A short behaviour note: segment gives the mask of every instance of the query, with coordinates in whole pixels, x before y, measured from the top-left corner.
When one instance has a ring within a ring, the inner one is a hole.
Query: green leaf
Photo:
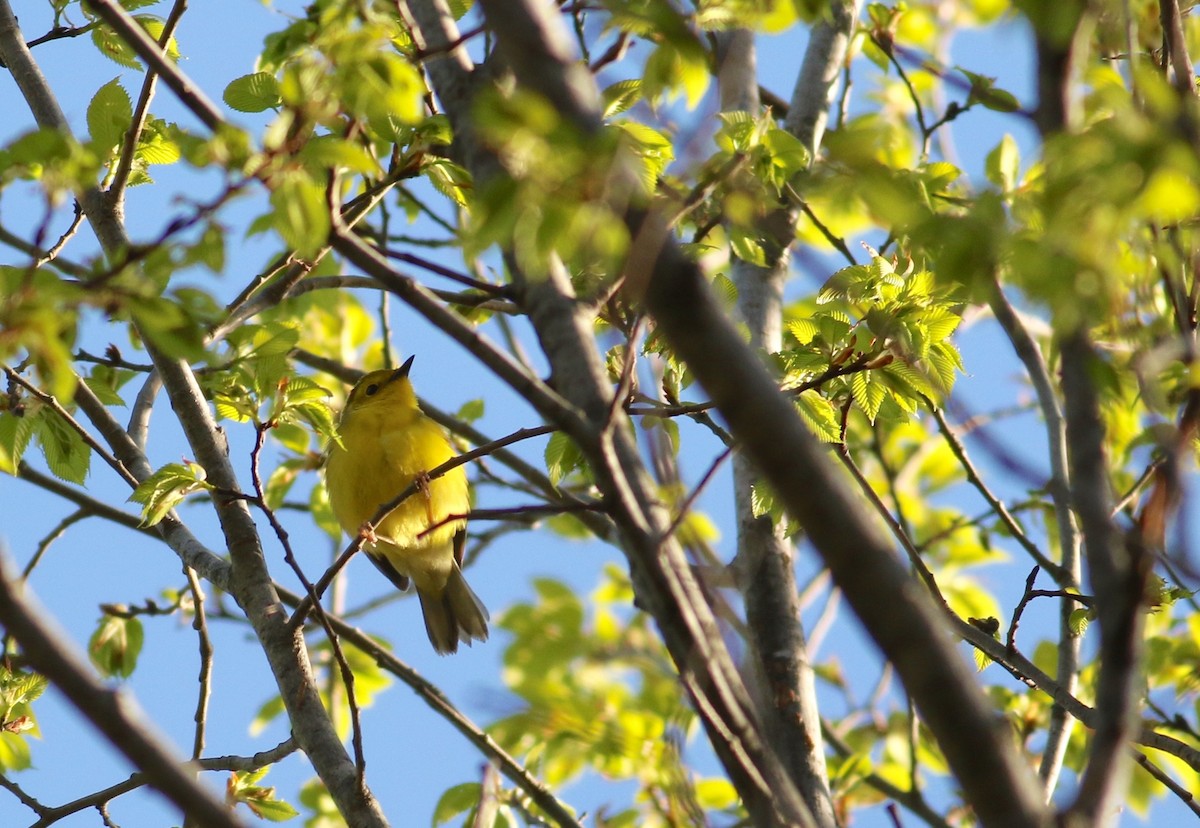
[[[129,497],[129,501],[143,504],[141,526],[153,526],[159,522],[190,493],[200,490],[211,490],[212,486],[206,482],[206,473],[201,465],[188,461],[184,463],[174,463],[166,465],[144,480]]]
[[[583,463],[583,456],[577,445],[564,432],[556,432],[550,436],[545,451],[545,459],[548,475],[552,483],[557,485],[569,474],[580,467]]]
[[[325,187],[307,176],[296,174],[281,176],[270,196],[270,202],[273,208],[273,226],[289,246],[302,258],[310,257],[326,244],[331,225]]]
[[[740,801],[738,793],[732,784],[728,780],[719,778],[699,780],[695,786],[697,799],[700,805],[707,809],[726,809],[734,807]]]
[[[96,147],[102,153],[110,152],[121,144],[132,123],[132,106],[128,94],[120,84],[119,78],[115,78],[100,88],[89,103],[87,111],[87,120],[90,136]]]
[[[816,390],[809,389],[802,392],[796,399],[797,409],[805,423],[814,434],[824,442],[835,443],[841,440],[840,427],[837,411],[832,402],[819,394]]]
[[[762,267],[767,267],[766,254],[759,240],[751,231],[737,227],[732,227],[729,231],[730,244],[735,255],[743,261]]]
[[[10,729],[15,718],[26,713],[30,704],[40,698],[49,684],[49,680],[40,674],[18,670],[13,670],[0,663],[0,724],[4,725],[4,729]]]
[[[967,102],[967,107],[977,103],[991,110],[1006,113],[1020,111],[1020,103],[1012,93],[995,86],[995,79],[958,68],[967,77],[971,84]]]
[[[604,106],[603,117],[606,119],[629,109],[641,99],[642,81],[636,78],[620,81],[603,90],[602,95]]]
[[[1094,615],[1094,611],[1085,607],[1081,607],[1075,609],[1070,613],[1068,623],[1069,628],[1074,635],[1078,636],[1082,635],[1090,623]]]
[[[469,172],[464,168],[448,159],[440,158],[435,158],[426,162],[422,167],[422,172],[439,192],[460,206],[468,206],[467,194],[473,189],[473,180]]]
[[[719,300],[726,311],[730,311],[736,306],[738,291],[736,284],[724,273],[717,273],[713,279],[711,285],[717,295]]]
[[[330,170],[345,169],[364,174],[373,175],[379,171],[379,163],[362,145],[331,135],[321,135],[313,138],[303,147],[296,157],[307,165],[310,172],[318,173]]]
[[[83,484],[89,471],[91,450],[77,431],[69,425],[56,413],[45,407],[37,418],[36,432],[38,441],[50,471],[56,476],[66,481],[79,484]]]
[[[457,419],[470,423],[477,421],[484,416],[485,410],[485,402],[483,398],[470,400],[463,404],[455,415]]]
[[[274,822],[279,822],[294,818],[299,813],[290,804],[277,798],[274,787],[264,787],[257,784],[266,774],[269,768],[265,767],[258,770],[244,773],[231,773],[226,788],[226,796],[228,801],[244,804],[259,818]]]
[[[136,375],[134,371],[114,368],[107,365],[96,365],[92,370],[90,376],[84,380],[90,390],[107,406],[124,406],[125,402],[118,392],[121,387]]]
[[[140,136],[137,148],[137,157],[147,164],[154,164],[163,165],[176,163],[181,158],[181,148],[175,138],[174,131],[162,119],[150,118]]]
[[[808,150],[800,140],[785,130],[777,128],[770,128],[763,137],[763,142],[771,154],[771,163],[780,170],[782,180],[786,182],[808,168],[811,157]]]
[[[12,412],[5,412],[0,415],[0,470],[15,476],[24,453],[33,434],[36,418],[28,415],[19,416]]]
[[[123,67],[131,69],[140,69],[141,65],[134,51],[128,47],[123,38],[116,34],[112,29],[105,25],[100,25],[92,30],[91,38],[93,43],[101,54]]]
[[[32,768],[32,758],[28,741],[19,734],[0,730],[0,769],[8,771],[18,771]]]
[[[1011,135],[1006,133],[998,145],[987,154],[985,165],[985,170],[988,180],[994,184],[1003,192],[1008,193],[1014,190],[1019,179],[1020,157],[1016,142]]]
[[[105,614],[89,641],[88,654],[92,662],[103,675],[110,678],[129,678],[134,671],[143,645],[144,635],[142,624],[136,617],[126,618]]]
[[[432,820],[434,826],[440,825],[473,808],[479,803],[482,788],[478,782],[468,782],[451,787],[442,794],[435,807]]]
[[[274,75],[264,72],[257,72],[237,78],[228,84],[223,93],[223,100],[231,108],[239,112],[254,113],[276,108],[281,105],[279,84]]]
[[[872,371],[860,371],[849,376],[849,384],[853,395],[856,402],[870,421],[874,421],[884,400],[888,395],[887,389],[882,383],[875,381]]]
[[[264,730],[269,723],[285,713],[285,708],[282,698],[274,696],[261,706],[248,728],[250,736],[256,736]]]

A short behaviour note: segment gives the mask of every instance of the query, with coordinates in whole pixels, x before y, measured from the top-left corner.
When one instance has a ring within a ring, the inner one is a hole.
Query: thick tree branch
[[[625,276],[628,293],[644,298],[664,334],[706,388],[750,456],[807,531],[865,626],[898,670],[984,825],[1042,825],[1049,817],[1007,734],[1000,731],[969,670],[957,656],[922,586],[909,577],[876,527],[863,519],[859,503],[829,461],[711,295],[700,270],[678,250],[661,216],[630,214],[633,242]],[[485,5],[500,42],[520,81],[558,103],[561,115],[587,135],[596,130],[599,122],[592,95],[571,96],[565,79],[571,70],[562,49],[539,44],[529,33],[548,31],[555,20],[549,8],[529,2],[493,10]]]
[[[784,123],[785,128],[802,141],[814,159],[818,153],[845,60],[851,35],[858,16],[861,0],[832,0],[829,6],[829,17],[814,24]]]
[[[612,392],[594,346],[589,311],[576,300],[561,262],[551,262],[548,271],[529,280],[509,261],[514,281],[552,368],[556,389],[575,407],[580,419],[556,423],[581,446],[612,508],[639,600],[653,615],[713,743],[751,814],[761,824],[812,824],[810,815],[771,751],[764,744],[750,702],[703,595],[677,543],[664,532],[670,523],[643,465],[624,411],[611,405]],[[551,7],[527,3],[484,4],[484,13],[499,42],[502,56],[521,82],[562,108],[585,136],[595,135],[600,122],[584,113],[594,113],[600,99],[585,65],[572,61],[558,15]],[[453,119],[467,114],[471,90],[460,83],[466,67],[429,68],[435,91]],[[433,22],[423,36],[427,49],[456,41],[442,2],[410,2],[417,18]],[[478,187],[484,186],[497,168],[494,158],[468,140],[461,148]],[[457,86],[441,87],[443,75]]]
[[[786,766],[819,826],[835,826],[837,822],[828,781],[813,669],[800,620],[794,565],[794,547],[786,537],[787,521],[774,525],[770,517],[755,515],[752,486],[762,477],[743,453],[734,455],[734,500],[738,534],[735,574],[744,599],[758,705],[771,744]],[[789,241],[764,225],[764,235],[771,237],[769,265],[762,267],[736,258],[731,273],[737,288],[737,310],[749,329],[751,345],[767,353],[777,353],[782,345],[783,290],[790,264]],[[760,106],[754,33],[740,28],[717,35],[718,82],[722,110],[758,113]],[[793,234],[794,214],[780,207],[764,223],[786,225],[787,235]],[[819,38],[815,32],[814,28],[802,73],[818,71],[810,67],[811,50],[835,43],[833,39]]]

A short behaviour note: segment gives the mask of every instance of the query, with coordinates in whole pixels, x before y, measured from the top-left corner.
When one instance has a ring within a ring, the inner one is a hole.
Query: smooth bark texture
[[[808,47],[793,91],[785,128],[802,141],[814,158],[819,151],[839,78],[843,68],[853,28],[861,6],[861,0],[833,0],[830,4],[828,19],[824,19],[813,26]]]
[[[734,499],[738,536],[735,575],[744,599],[754,685],[770,742],[786,766],[819,826],[835,826],[837,822],[829,784],[812,666],[799,613],[793,546],[786,536],[786,520],[775,526],[769,516],[755,516],[753,486],[761,477],[753,465],[740,451],[733,455]],[[782,345],[783,291],[789,268],[788,240],[782,240],[770,252],[772,261],[765,268],[736,258],[732,263],[732,278],[738,289],[737,302],[738,312],[749,330],[751,346],[767,354],[779,351]],[[760,108],[754,33],[740,28],[718,36],[718,84],[723,112],[747,111],[757,116]],[[775,211],[788,217],[787,230],[794,228],[794,215],[782,208]]]

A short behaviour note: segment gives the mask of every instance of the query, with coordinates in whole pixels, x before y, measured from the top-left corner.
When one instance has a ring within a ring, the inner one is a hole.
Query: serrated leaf
[[[871,371],[860,371],[849,376],[849,386],[856,402],[870,421],[874,421],[884,400],[888,395],[886,387],[881,383],[875,381]]]
[[[237,78],[228,84],[223,93],[223,100],[231,108],[237,111],[249,113],[260,112],[280,106],[281,102],[279,83],[275,76],[265,72],[257,72]]]
[[[736,285],[728,276],[723,273],[717,273],[712,282],[712,287],[722,305],[727,311],[732,309],[736,305],[738,293],[738,289]]]
[[[89,471],[91,450],[77,432],[50,409],[43,409],[37,420],[36,431],[38,442],[50,470],[56,477],[72,483],[83,484]]]
[[[206,473],[198,463],[169,463],[144,480],[129,497],[129,501],[143,504],[141,526],[153,526],[159,522],[180,502],[189,494],[198,490],[208,490],[212,488],[206,481]]]
[[[790,319],[787,324],[787,328],[789,332],[797,341],[800,345],[808,345],[819,333],[819,328],[816,322],[811,318]]]
[[[15,475],[33,433],[36,418],[31,416],[18,416],[11,412],[0,413],[0,470]]]
[[[460,206],[468,206],[467,192],[473,187],[473,181],[469,172],[464,168],[448,159],[437,158],[429,161],[422,168],[422,172],[439,192]]]
[[[1068,627],[1075,636],[1080,636],[1085,632],[1092,619],[1092,610],[1085,607],[1075,608],[1070,614],[1068,621]]]
[[[123,67],[131,69],[140,69],[141,65],[133,51],[128,46],[123,39],[107,26],[101,25],[93,29],[91,35],[92,41],[101,54]]]
[[[90,137],[101,153],[109,152],[122,143],[132,123],[132,106],[128,94],[121,85],[119,78],[115,78],[98,90],[89,103],[87,110],[87,120]]]
[[[137,157],[147,164],[167,165],[175,163],[181,158],[181,150],[179,145],[173,137],[165,122],[152,118],[148,122],[139,138],[137,149]]]
[[[977,671],[981,672],[983,670],[989,665],[993,663],[993,659],[983,651],[976,648],[972,648],[972,651]]]
[[[932,367],[934,375],[932,378],[943,393],[948,393],[953,387],[958,372],[963,370],[961,356],[955,346],[949,342],[944,341],[935,343],[931,346],[927,358],[929,363]]]
[[[833,404],[813,389],[809,389],[802,392],[796,399],[796,405],[802,419],[812,432],[820,439],[826,442],[835,443],[841,440],[840,427],[837,412]]]
[[[604,106],[603,117],[606,119],[629,109],[641,99],[642,84],[640,79],[635,78],[617,82],[604,89],[602,95]]]
[[[548,475],[552,483],[556,485],[582,464],[583,456],[576,444],[564,432],[556,432],[550,436],[545,451],[545,459]]]

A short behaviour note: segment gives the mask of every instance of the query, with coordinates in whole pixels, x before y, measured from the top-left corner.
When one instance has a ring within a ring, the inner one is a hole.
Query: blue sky
[[[165,547],[96,519],[75,525],[52,547],[32,579],[32,591],[81,648],[94,627],[100,602],[142,603],[161,585],[183,585],[177,559]],[[482,759],[462,738],[404,687],[397,685],[364,713],[369,781],[395,825],[426,824],[441,791],[457,783],[478,780]],[[528,407],[420,318],[393,303],[394,343],[401,352],[418,354],[412,375],[420,395],[451,412],[477,396],[488,400],[482,430],[497,437],[536,420]],[[371,618],[369,628],[393,641],[398,654],[439,686],[478,723],[485,723],[515,709],[516,700],[496,687],[505,635],[449,658],[435,657],[425,639],[415,601],[396,601]],[[550,575],[586,592],[596,585],[603,563],[620,559],[617,551],[597,543],[568,542],[548,532],[511,536],[492,547],[467,574],[493,615],[531,595],[530,578]],[[253,737],[247,729],[257,710],[275,691],[264,661],[242,625],[215,620],[210,625],[217,651],[207,755],[248,754],[271,747],[287,735],[280,721]],[[32,747],[36,769],[15,778],[43,803],[56,805],[123,779],[126,766],[53,691],[37,707],[44,737]],[[184,70],[216,101],[227,82],[250,71],[264,34],[282,25],[280,13],[256,1],[233,0],[219,14],[197,7],[186,16],[180,36]],[[145,650],[138,671],[126,686],[181,751],[190,749],[197,666],[195,633],[174,619],[148,619]],[[34,53],[72,123],[83,133],[87,103],[96,89],[119,75],[133,95],[141,79],[75,41],[54,41],[38,47]],[[1031,100],[1032,59],[1023,27],[1011,25],[958,38],[954,58],[975,71],[991,75],[1023,101]],[[21,482],[0,476],[0,543],[23,565],[46,532],[71,508]],[[153,173],[163,185],[131,189],[126,212],[134,240],[156,237],[184,197],[201,198],[221,182],[189,171],[158,168]],[[1011,349],[993,330],[967,329],[961,343],[973,371],[958,386],[972,407],[983,410],[1014,394]],[[963,168],[979,179],[983,158],[1005,131],[1015,132],[1026,159],[1033,154],[1032,131],[1021,120],[975,109],[952,126]],[[760,42],[759,66],[765,85],[787,98],[802,54],[804,35],[799,29]],[[270,236],[244,237],[230,236],[228,272],[215,289],[230,297],[279,248]],[[878,670],[877,660],[853,622],[840,623],[825,649],[836,649],[846,670],[866,683]],[[285,523],[309,572],[322,568],[332,548],[304,514],[286,513]],[[148,793],[118,799],[110,811],[125,826],[170,824],[174,814]],[[723,531],[718,551],[731,558],[734,543],[727,469],[699,503]],[[17,232],[41,218],[26,189],[17,185],[0,196],[0,221]],[[152,463],[161,465],[187,453],[164,404],[155,417]],[[567,803],[589,812],[628,793],[594,781],[561,792]],[[361,558],[346,573],[351,604],[391,589]],[[8,81],[0,85],[0,107],[11,115],[0,130],[5,141],[28,128],[27,108]],[[292,756],[266,777],[289,798],[313,774],[301,756]],[[205,505],[186,506],[181,515],[205,541],[219,549],[219,535]],[[125,499],[124,483],[95,462],[88,486],[112,502]],[[11,796],[0,793],[0,825],[26,825],[34,820]],[[51,25],[46,6],[21,10],[26,40],[39,35]],[[233,207],[227,221],[242,224],[264,209],[264,199],[256,195]],[[683,459],[683,470],[693,483],[708,468],[712,445]],[[153,111],[161,117],[196,123],[161,89]],[[97,323],[86,329],[84,346],[99,353],[115,333]],[[230,428],[233,457],[248,456],[250,429]],[[268,559],[281,582],[292,586],[277,545],[267,543]],[[879,808],[856,819],[856,826],[891,825],[889,818]],[[69,827],[98,825],[96,813],[87,810],[57,824]],[[72,259],[96,249],[86,230],[70,249]],[[699,443],[703,435],[684,424],[684,442]],[[808,290],[824,276],[808,272],[799,283]],[[539,444],[522,448],[533,461],[541,460]],[[702,745],[695,749],[703,765],[712,769]],[[261,123],[261,119],[232,115],[241,124]],[[208,775],[217,790],[224,776]]]

